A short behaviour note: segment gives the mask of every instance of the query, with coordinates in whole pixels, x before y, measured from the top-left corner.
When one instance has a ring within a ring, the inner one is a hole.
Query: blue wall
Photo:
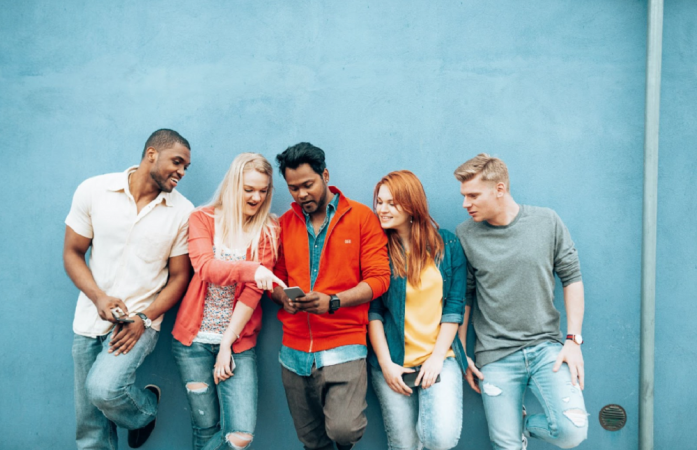
[[[155,128],[172,127],[191,140],[193,165],[179,189],[197,205],[208,200],[234,156],[241,151],[258,151],[270,159],[289,145],[306,139],[326,150],[332,182],[353,198],[369,204],[374,183],[389,170],[410,169],[422,178],[438,223],[451,230],[466,217],[452,170],[482,150],[502,157],[510,166],[513,196],[520,202],[553,207],[567,223],[581,255],[587,298],[584,351],[587,371],[586,399],[591,427],[584,449],[632,449],[637,447],[640,264],[646,5],[644,1],[466,1],[456,2],[272,2],[0,1],[0,132],[4,169],[0,184],[3,193],[0,325],[0,447],[9,449],[72,448],[74,427],[71,343],[71,324],[77,291],[62,270],[63,223],[75,188],[84,178],[137,164],[144,140]],[[697,174],[697,2],[678,0],[666,3],[661,132],[656,371],[656,448],[692,448],[697,434],[692,419],[697,399],[695,329],[691,319],[697,315],[696,200],[692,193]],[[273,304],[264,300],[264,326],[258,347],[261,383],[259,420],[255,449],[299,448],[281,387],[277,356],[281,335]],[[167,314],[158,347],[139,371],[139,383],[157,382],[165,389],[157,429],[144,449],[189,449],[190,428],[186,401],[170,351],[173,311]],[[461,449],[489,449],[480,398],[467,387]],[[385,449],[385,438],[376,397],[369,393],[369,427],[358,449]],[[613,434],[598,425],[598,409],[609,403],[619,403],[628,411],[628,426]],[[273,211],[282,213],[292,200],[278,175]],[[551,448],[537,442],[531,448]]]

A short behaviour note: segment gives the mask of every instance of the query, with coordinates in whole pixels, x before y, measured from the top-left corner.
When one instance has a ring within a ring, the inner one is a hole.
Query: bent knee
[[[364,417],[363,420],[357,421],[332,424],[326,423],[326,432],[328,437],[333,441],[341,445],[349,445],[354,444],[360,440],[365,430],[367,424],[367,420]]]
[[[241,450],[247,448],[251,443],[253,439],[253,435],[248,433],[238,432],[234,432],[226,434],[226,441],[230,447],[236,450]]]
[[[88,377],[85,384],[85,388],[88,398],[93,405],[100,409],[104,409],[108,404],[111,401],[117,398],[125,392],[125,387],[107,381],[96,377]]]
[[[587,438],[588,420],[588,416],[587,412],[581,409],[570,409],[563,412],[565,418],[564,425],[560,427],[557,446],[564,449],[567,449],[576,447]]]

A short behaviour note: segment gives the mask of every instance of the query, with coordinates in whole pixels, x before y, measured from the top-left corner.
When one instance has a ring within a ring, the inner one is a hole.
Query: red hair
[[[412,217],[411,227],[410,250],[409,255],[405,254],[404,246],[396,230],[392,229],[385,230],[388,238],[388,249],[393,269],[398,277],[406,277],[411,286],[420,286],[421,272],[429,264],[430,258],[439,263],[443,256],[444,246],[442,238],[438,232],[439,226],[429,213],[428,203],[424,189],[419,179],[411,172],[407,170],[393,171],[382,178],[375,186],[373,204],[374,208],[377,212],[377,204],[378,192],[381,186],[385,186],[390,190],[395,205],[400,207]]]

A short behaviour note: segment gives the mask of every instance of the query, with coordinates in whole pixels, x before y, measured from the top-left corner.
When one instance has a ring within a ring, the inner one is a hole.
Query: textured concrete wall
[[[271,158],[288,146],[305,139],[325,149],[332,180],[348,196],[368,204],[375,181],[390,170],[410,169],[422,178],[438,223],[451,230],[466,217],[452,170],[481,150],[503,157],[510,166],[513,194],[519,202],[554,207],[565,221],[580,250],[587,297],[584,352],[587,366],[586,398],[591,426],[585,449],[632,449],[637,447],[640,258],[646,5],[644,1],[466,1],[458,2],[322,2],[318,1],[94,2],[2,2],[0,17],[0,132],[3,160],[0,277],[1,286],[0,447],[9,449],[72,448],[74,427],[71,345],[71,323],[77,292],[63,272],[61,257],[65,218],[74,189],[84,178],[137,164],[144,140],[155,128],[174,127],[191,141],[193,165],[179,189],[197,205],[207,201],[236,153],[255,150]],[[697,3],[686,0],[666,4],[660,172],[658,300],[657,304],[656,448],[691,448],[697,433],[689,424],[697,394],[691,375],[695,370],[696,244],[697,202],[692,194],[697,168]],[[284,398],[277,359],[281,333],[273,304],[264,300],[264,328],[259,342],[260,406],[255,449],[299,448]],[[139,383],[157,382],[165,389],[157,428],[146,449],[189,449],[190,429],[186,401],[170,351],[173,311],[167,315],[157,348],[139,371]],[[480,398],[466,387],[461,449],[489,448]],[[369,427],[358,449],[386,448],[377,399],[369,394]],[[624,406],[629,414],[627,427],[615,434],[601,429],[597,419],[599,409],[610,402]],[[291,201],[282,179],[277,176],[274,212],[283,213]],[[550,448],[537,442],[531,448]]]

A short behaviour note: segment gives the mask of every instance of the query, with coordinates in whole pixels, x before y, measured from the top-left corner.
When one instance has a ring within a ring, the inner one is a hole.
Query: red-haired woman
[[[372,368],[372,381],[381,406],[390,449],[451,449],[459,442],[462,422],[462,375],[467,365],[461,341],[456,339],[458,326],[463,320],[466,279],[466,259],[456,235],[440,229],[429,213],[427,200],[422,184],[412,172],[403,170],[389,173],[379,181],[374,190],[374,208],[387,235],[392,276],[388,292],[371,303],[369,314],[369,336],[372,348],[369,358]]]

